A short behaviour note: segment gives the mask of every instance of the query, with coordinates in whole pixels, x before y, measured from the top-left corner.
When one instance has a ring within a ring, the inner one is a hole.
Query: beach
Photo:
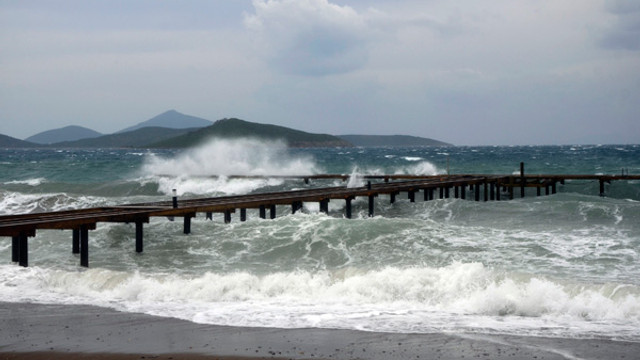
[[[175,319],[123,312],[92,306],[47,305],[3,302],[0,306],[0,359],[238,359],[460,359],[464,358],[505,359],[634,359],[640,351],[640,343],[592,339],[572,339],[491,335],[449,334],[401,334],[366,332],[350,330],[253,328],[207,325]]]

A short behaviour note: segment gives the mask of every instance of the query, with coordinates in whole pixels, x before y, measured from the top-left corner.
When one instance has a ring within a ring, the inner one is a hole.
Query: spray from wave
[[[285,143],[274,141],[266,141],[245,138],[229,140],[225,139],[213,139],[209,142],[196,148],[188,150],[173,157],[167,158],[152,154],[146,157],[142,170],[147,182],[150,178],[159,183],[159,191],[166,194],[171,193],[172,189],[177,189],[178,194],[190,193],[195,194],[244,194],[261,187],[277,185],[282,180],[272,179],[228,179],[230,175],[251,176],[267,176],[308,175],[320,172],[312,156],[291,155]]]

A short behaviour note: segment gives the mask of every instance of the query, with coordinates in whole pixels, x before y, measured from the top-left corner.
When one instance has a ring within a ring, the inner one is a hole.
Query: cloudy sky
[[[297,128],[305,131],[335,134],[405,134],[429,137],[459,145],[640,143],[640,0],[395,0],[192,0],[168,1],[135,0],[58,1],[0,0],[0,133],[23,139],[41,131],[76,124],[109,134],[171,109],[212,120],[230,117]]]

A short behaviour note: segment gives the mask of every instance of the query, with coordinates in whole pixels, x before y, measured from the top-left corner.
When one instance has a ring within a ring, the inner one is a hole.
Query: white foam
[[[6,185],[15,184],[19,184],[32,186],[36,186],[41,185],[41,184],[46,182],[46,178],[31,178],[33,179],[19,180],[11,181],[3,183]]]
[[[632,285],[563,283],[547,278],[530,275],[503,273],[489,269],[478,263],[455,263],[444,267],[387,268],[367,271],[353,268],[316,272],[296,271],[260,275],[244,272],[222,274],[209,272],[198,275],[176,274],[148,274],[97,269],[82,271],[49,270],[0,265],[0,300],[91,304],[115,307],[119,309],[181,318],[199,322],[224,325],[295,327],[334,327],[381,331],[408,332],[427,332],[436,330],[508,332],[512,333],[581,336],[640,336],[640,288]]]

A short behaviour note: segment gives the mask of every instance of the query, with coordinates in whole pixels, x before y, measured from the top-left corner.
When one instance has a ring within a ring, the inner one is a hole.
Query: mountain
[[[84,127],[72,125],[65,127],[41,132],[24,140],[27,141],[39,144],[51,144],[66,141],[72,141],[90,138],[94,138],[102,135],[102,134],[93,130]]]
[[[412,136],[400,135],[340,135],[337,137],[349,142],[355,146],[369,147],[382,146],[454,146],[451,144],[432,139]]]
[[[151,147],[168,148],[182,148],[194,146],[204,142],[208,139],[217,137],[220,138],[254,138],[268,140],[283,140],[291,147],[351,147],[350,143],[337,137],[326,134],[313,134],[280,126],[255,123],[233,118],[218,120],[212,125],[208,127],[197,130],[172,139],[155,143],[150,145]]]
[[[41,146],[38,144],[33,143],[14,138],[9,136],[0,134],[0,148],[36,148]]]
[[[172,129],[160,127],[146,127],[131,131],[106,135],[95,138],[68,142],[64,142],[53,144],[54,147],[75,148],[82,148],[86,147],[101,148],[144,148],[151,144],[176,137],[198,129]]]
[[[212,122],[208,120],[180,113],[174,110],[169,110],[146,121],[140,123],[134,126],[129,127],[119,131],[116,133],[123,133],[147,127],[160,127],[174,129],[203,128],[212,125]]]

